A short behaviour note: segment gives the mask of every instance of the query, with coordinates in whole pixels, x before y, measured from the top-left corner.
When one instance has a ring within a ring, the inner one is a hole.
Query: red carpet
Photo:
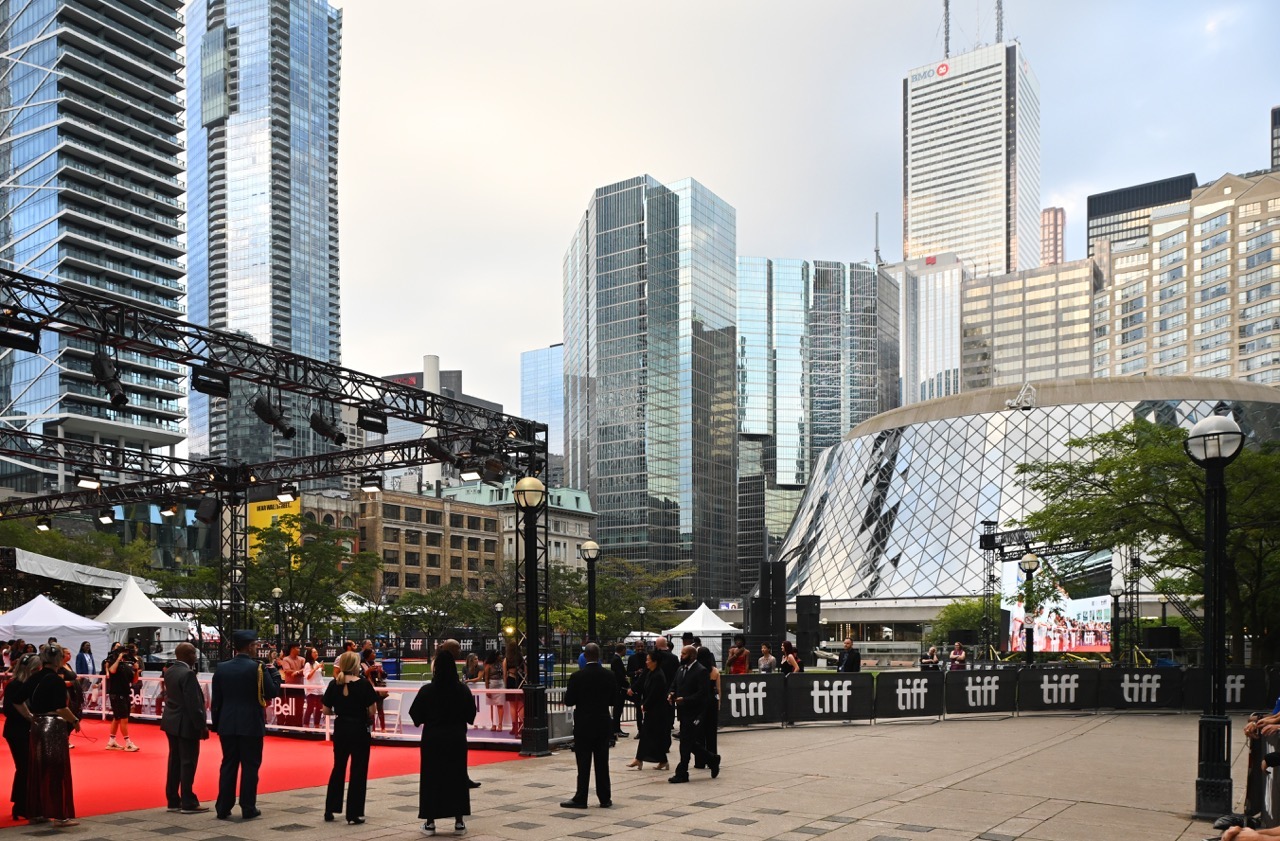
[[[140,750],[135,753],[106,750],[108,723],[87,718],[83,724],[83,735],[73,734],[71,753],[76,812],[81,817],[166,806],[164,787],[168,752],[167,739],[156,724],[131,723],[130,734]],[[267,736],[258,790],[263,793],[326,785],[332,765],[332,744],[327,742]],[[373,746],[369,774],[370,779],[418,773],[420,751],[414,746]],[[217,776],[222,754],[215,734],[202,744],[194,791],[210,807],[217,792]],[[8,797],[13,773],[12,757],[0,741],[0,828],[28,824],[11,820]],[[519,759],[516,752],[471,750],[468,755],[472,766]]]

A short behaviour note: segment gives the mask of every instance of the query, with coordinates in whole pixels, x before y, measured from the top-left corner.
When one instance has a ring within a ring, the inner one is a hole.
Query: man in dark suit
[[[839,657],[836,670],[839,672],[860,672],[861,668],[861,657],[859,649],[854,648],[852,639],[847,637],[844,641],[844,648]]]
[[[688,769],[691,756],[709,768],[713,779],[719,776],[721,757],[717,754],[712,754],[705,748],[701,720],[711,699],[711,692],[709,672],[703,665],[697,662],[697,648],[688,644],[681,650],[680,665],[670,694],[680,726],[679,741],[680,761],[673,776],[668,779],[670,783],[689,783]]]
[[[630,682],[625,661],[623,659],[626,653],[626,647],[622,644],[617,644],[610,659],[610,669],[614,676],[618,687],[613,706],[613,727],[614,735],[625,737],[626,733],[622,730],[621,719]]]
[[[637,730],[634,738],[639,739],[640,735],[639,731],[643,721],[642,699],[643,695],[643,682],[647,669],[646,664],[647,654],[644,640],[638,640],[635,645],[635,650],[628,660],[626,666],[629,678],[629,687],[626,692],[627,697],[630,698],[635,707]]]
[[[564,808],[585,809],[588,805],[587,801],[591,767],[594,761],[596,780],[596,793],[602,807],[608,808],[612,805],[608,760],[608,753],[613,732],[612,705],[618,695],[618,684],[613,674],[600,664],[600,649],[597,643],[588,643],[585,647],[585,666],[569,678],[564,697],[564,705],[575,708],[573,730],[575,755],[577,762],[577,787],[573,798],[560,804]]]
[[[200,751],[200,741],[208,738],[205,697],[194,669],[197,657],[196,649],[191,643],[183,642],[176,647],[174,655],[177,661],[169,666],[164,673],[164,707],[161,719],[161,730],[167,734],[169,751],[165,791],[169,811],[190,814],[208,812],[208,807],[201,805],[192,788]]]
[[[671,687],[680,664],[679,658],[670,650],[670,644],[666,637],[658,637],[655,641],[655,650],[660,653],[659,667],[663,672],[667,686]]]
[[[260,663],[256,658],[258,646],[256,631],[238,629],[231,637],[236,656],[218,665],[212,679],[211,729],[219,735],[223,757],[220,769],[218,797],[215,806],[217,819],[228,819],[236,800],[236,780],[240,778],[239,803],[245,820],[260,816],[256,803],[259,768],[261,764],[265,731],[265,707],[269,700],[281,696],[281,679],[274,667]]]

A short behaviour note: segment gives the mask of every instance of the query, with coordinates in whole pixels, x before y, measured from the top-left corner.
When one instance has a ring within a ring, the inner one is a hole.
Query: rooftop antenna
[[[875,214],[875,242],[874,253],[876,266],[878,267],[883,265],[883,261],[881,257],[879,242],[879,214],[877,210]]]
[[[944,22],[944,58],[949,58],[950,40],[950,0],[943,0]]]
[[[1003,43],[1003,4],[1002,0],[996,0],[995,6],[996,14],[996,44]]]

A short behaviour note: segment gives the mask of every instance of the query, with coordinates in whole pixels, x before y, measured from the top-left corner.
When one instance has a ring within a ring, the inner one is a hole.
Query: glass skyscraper
[[[885,268],[900,284],[902,404],[906,405],[958,393],[961,389],[961,287],[975,278],[969,271],[970,264],[954,254],[947,253],[889,265]]]
[[[182,171],[182,0],[136,0],[117,2],[0,0],[0,266],[114,298],[172,317],[183,314]],[[171,448],[185,437],[181,404],[186,370],[173,363],[101,347],[44,330],[38,353],[0,348],[0,395],[5,423],[48,434],[139,449]],[[6,463],[3,484],[33,493],[62,488],[66,477]],[[109,356],[129,402],[111,401],[92,370],[97,353]]]
[[[783,538],[821,450],[836,444],[858,423],[898,405],[899,286],[891,275],[871,264],[743,257],[738,262],[737,412],[739,441],[738,561],[744,585],[754,581],[759,566]]]
[[[520,413],[522,417],[548,424],[548,448],[551,453],[562,454],[564,449],[564,349],[563,343],[521,353],[521,402]]]
[[[340,77],[341,13],[324,0],[194,0],[188,3],[188,124],[190,195],[190,319],[195,323],[244,334],[256,341],[330,363],[341,362],[338,243],[337,162]],[[311,454],[329,446],[308,427],[308,417],[316,411],[333,422],[339,414],[336,408],[234,381],[232,399],[211,401],[200,393],[191,396],[191,453],[253,462]],[[256,418],[249,404],[261,393],[282,409],[298,436],[288,441]]]
[[[910,71],[903,81],[903,253],[905,261],[951,251],[968,261],[973,275],[982,277],[1035,268],[1040,259],[1040,149],[1039,87],[1019,44],[1015,42],[985,47]]]
[[[734,209],[693,179],[664,185],[647,175],[596,189],[566,253],[564,264],[564,348],[566,484],[588,491],[599,515],[596,538],[606,555],[666,567],[692,562],[697,572],[670,592],[709,602],[741,596],[735,558],[735,475],[736,215]]]

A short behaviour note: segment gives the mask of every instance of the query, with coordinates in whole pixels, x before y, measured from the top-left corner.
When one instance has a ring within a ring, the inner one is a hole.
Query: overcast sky
[[[463,370],[465,390],[519,413],[519,353],[561,341],[562,256],[594,188],[645,173],[665,182],[693,176],[736,208],[738,254],[836,260],[870,259],[878,210],[882,254],[887,261],[901,258],[901,82],[905,71],[943,57],[941,0],[758,2],[719,0],[444,2],[436,0],[342,0],[344,19],[339,173],[344,365],[380,375],[419,369],[422,354],[439,354],[443,368]],[[1204,181],[1269,166],[1269,112],[1280,100],[1274,41],[1280,26],[1280,2],[1007,0],[1004,38],[1019,40],[1041,86],[1041,205],[1067,208],[1067,259],[1083,257],[1087,195],[1192,171]],[[994,1],[952,0],[951,54],[995,39]]]

